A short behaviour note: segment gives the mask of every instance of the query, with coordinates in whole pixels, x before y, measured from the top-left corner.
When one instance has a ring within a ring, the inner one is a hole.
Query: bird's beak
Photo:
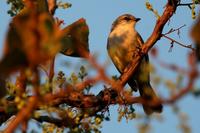
[[[139,18],[135,18],[135,21],[137,22],[142,19]]]

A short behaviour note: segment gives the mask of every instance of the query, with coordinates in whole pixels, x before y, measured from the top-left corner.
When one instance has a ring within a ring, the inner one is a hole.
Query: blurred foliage
[[[2,64],[5,59],[5,65],[3,64],[0,66],[11,66],[9,67],[20,65],[21,67],[22,61],[25,66],[28,62],[28,64],[33,65],[33,66],[41,63],[45,63],[45,61],[50,59],[55,56],[55,54],[59,52],[60,46],[60,42],[59,40],[61,39],[62,35],[59,29],[54,24],[52,18],[48,13],[34,14],[34,12],[30,11],[29,13],[29,11],[25,14],[20,15],[20,14],[13,18],[13,20],[10,25],[6,39],[6,41],[4,55],[2,62]],[[13,57],[15,58],[15,62],[11,61]]]
[[[10,6],[10,9],[7,11],[10,16],[12,17],[18,14],[24,7],[23,0],[7,0],[7,4],[11,5]]]
[[[47,107],[45,108],[49,115],[53,112],[56,112],[58,115],[59,116],[57,119],[59,122],[59,117],[61,118],[64,118],[66,124],[65,125],[65,129],[57,126],[52,123],[44,123],[42,124],[43,132],[47,132],[51,133],[59,131],[68,131],[68,133],[72,133],[89,132],[93,132],[98,133],[102,132],[100,130],[102,121],[105,120],[104,115],[98,114],[94,116],[89,116],[89,114],[85,111],[77,108],[73,108],[66,105],[59,109],[57,108],[49,108]],[[41,114],[40,114],[38,115],[43,115]],[[38,116],[36,117],[41,117],[39,116]],[[56,117],[52,118],[53,119]]]
[[[73,5],[70,3],[66,2],[58,1],[57,6],[60,8],[66,9],[71,7]]]
[[[157,19],[161,17],[160,16],[158,12],[158,11],[153,8],[152,4],[149,4],[151,3],[147,0],[145,4],[146,4],[146,8],[150,11],[152,11],[157,18]]]
[[[192,28],[191,32],[191,36],[194,41],[196,48],[196,55],[199,62],[200,60],[200,16],[199,14],[198,18]]]
[[[179,125],[179,129],[183,132],[181,133],[192,133],[190,126],[188,123],[188,117],[186,113],[180,112],[178,116],[180,121]]]
[[[7,11],[10,16],[12,17],[16,15],[24,8],[24,3],[27,1],[25,0],[7,0],[7,4],[11,5],[10,6],[10,9]],[[67,2],[64,2],[61,0],[57,2],[57,7],[65,9],[69,8],[73,5]],[[44,8],[43,4],[48,2],[46,1],[48,0],[35,0],[37,1],[36,4],[39,3],[38,6],[42,7],[43,8]],[[49,8],[44,7],[47,9]]]
[[[149,123],[142,123],[138,125],[138,131],[139,129],[138,133],[149,133],[151,129],[151,125],[150,127]]]
[[[200,88],[196,89],[194,89],[193,92],[192,92],[195,97],[200,97]]]
[[[123,106],[119,106],[118,111],[118,119],[119,123],[122,119],[123,118],[125,118],[128,123],[128,120],[131,120],[135,118],[136,118],[135,109],[134,110],[133,105],[126,106],[122,105]]]
[[[200,0],[192,0],[192,4],[193,3],[191,7],[190,7],[192,15],[192,19],[196,19],[196,11],[195,10],[196,4],[200,4]]]

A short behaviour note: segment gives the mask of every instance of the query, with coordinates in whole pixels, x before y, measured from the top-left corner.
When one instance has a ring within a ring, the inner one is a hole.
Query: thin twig
[[[193,5],[193,3],[181,3],[179,4],[178,5],[178,6],[182,6],[182,7],[186,6],[190,8],[190,10],[191,8],[192,10],[191,5]]]
[[[183,47],[191,49],[193,51],[195,51],[195,48],[192,47],[192,45],[186,45],[179,42],[175,40],[170,37],[167,36],[163,34],[161,35],[166,38],[172,42],[177,44]]]
[[[168,32],[163,34],[163,35],[167,35],[176,31],[178,31],[182,28],[186,26],[185,24],[176,29],[172,29],[168,31]]]

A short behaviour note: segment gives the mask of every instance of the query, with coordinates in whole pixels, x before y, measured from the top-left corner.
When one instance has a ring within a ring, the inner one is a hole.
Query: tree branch
[[[179,42],[169,37],[164,34],[162,34],[162,36],[169,40],[173,43],[175,43],[183,47],[191,49],[193,51],[195,51],[195,48],[192,47],[192,45],[186,45]]]
[[[185,24],[176,29],[171,29],[166,33],[162,34],[164,35],[167,35],[176,31],[178,31],[179,32],[181,28],[185,27],[186,25]]]

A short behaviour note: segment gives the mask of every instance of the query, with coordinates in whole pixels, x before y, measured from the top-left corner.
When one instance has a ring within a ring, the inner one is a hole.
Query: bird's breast
[[[111,58],[113,62],[121,73],[128,64],[133,57],[134,51],[135,51],[138,44],[136,36],[137,34],[137,32],[136,32],[132,29],[124,27],[125,28],[117,28],[112,31],[109,36],[108,41],[108,47],[107,45],[109,55]]]

